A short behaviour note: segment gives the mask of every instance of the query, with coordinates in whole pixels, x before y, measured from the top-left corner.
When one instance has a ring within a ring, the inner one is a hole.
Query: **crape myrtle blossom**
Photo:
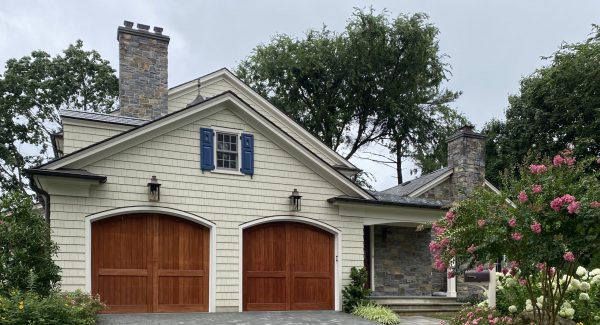
[[[575,261],[575,257],[573,253],[569,251],[563,255],[563,259],[568,262],[571,263]]]
[[[542,229],[542,228],[540,223],[536,221],[534,221],[530,226],[531,229],[533,233],[540,234]]]
[[[532,184],[532,192],[538,194],[536,193],[541,193],[542,191],[542,186],[538,184],[534,184],[533,186]]]
[[[540,174],[544,173],[549,169],[544,165],[543,164],[537,165],[533,164],[529,166],[529,169],[532,174]]]
[[[524,202],[528,201],[528,197],[525,191],[521,191],[517,197],[520,202]]]

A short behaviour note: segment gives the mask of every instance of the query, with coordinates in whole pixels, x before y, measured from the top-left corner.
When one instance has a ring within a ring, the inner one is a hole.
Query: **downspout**
[[[44,208],[44,213],[45,219],[48,224],[50,223],[50,197],[49,193],[44,190],[40,187],[37,184],[33,175],[30,175],[29,178],[31,187],[34,191],[34,192],[42,197],[43,204]]]

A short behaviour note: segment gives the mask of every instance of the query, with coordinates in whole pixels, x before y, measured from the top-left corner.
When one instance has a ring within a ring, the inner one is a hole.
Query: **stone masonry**
[[[119,83],[120,115],[148,119],[155,119],[168,113],[167,103],[168,81],[168,46],[170,38],[162,33],[163,28],[155,27],[151,33],[148,25],[137,24],[137,29],[133,28],[133,22],[125,21],[125,27],[119,27],[117,37],[119,44]]]
[[[452,201],[461,200],[471,191],[475,188],[483,185],[485,178],[485,136],[473,131],[473,126],[464,126],[459,132],[448,139],[448,165],[454,168],[452,176]]]
[[[373,294],[379,296],[430,296],[432,292],[431,273],[431,257],[427,247],[430,240],[430,230],[418,231],[413,227],[383,226],[375,226],[374,233],[375,255],[375,289]]]

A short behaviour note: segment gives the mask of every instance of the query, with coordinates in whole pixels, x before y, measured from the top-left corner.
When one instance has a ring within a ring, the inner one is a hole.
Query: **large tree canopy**
[[[449,130],[464,122],[464,118],[446,105],[458,97],[458,93],[442,89],[442,83],[447,79],[448,67],[439,51],[437,38],[438,29],[427,21],[425,14],[401,15],[391,20],[386,12],[378,14],[356,10],[342,33],[336,33],[324,27],[320,30],[310,30],[302,40],[286,35],[276,35],[269,44],[256,46],[252,55],[240,63],[236,70],[237,75],[248,84],[333,149],[341,153],[348,159],[371,144],[377,143],[385,145],[393,156],[390,160],[396,163],[398,181],[402,183],[401,164],[404,157],[416,158],[423,169],[434,169],[445,163],[445,157],[440,158],[445,146],[445,138]]]
[[[23,170],[28,167],[40,163],[49,158],[48,148],[50,134],[58,131],[59,124],[58,109],[73,109],[100,112],[111,110],[115,105],[118,94],[118,81],[108,61],[102,59],[97,51],[84,51],[82,41],[77,41],[75,45],[70,45],[62,54],[54,57],[43,51],[33,51],[31,55],[16,59],[11,59],[6,62],[4,74],[0,76],[0,159],[0,189],[26,191],[27,185],[23,178]]]
[[[600,155],[600,28],[595,25],[592,36],[584,42],[572,44],[563,44],[558,51],[546,59],[550,61],[548,65],[538,69],[532,74],[522,79],[519,94],[509,97],[509,106],[506,112],[506,122],[495,120],[486,125],[484,132],[488,134],[486,177],[498,185],[501,172],[507,170],[512,173],[516,172],[515,168],[527,155],[530,150],[533,154],[550,155],[566,148],[572,148],[576,156]]]

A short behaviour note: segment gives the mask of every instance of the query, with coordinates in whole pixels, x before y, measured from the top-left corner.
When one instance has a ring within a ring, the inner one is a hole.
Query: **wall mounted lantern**
[[[290,210],[293,211],[300,211],[301,209],[301,200],[302,196],[300,194],[297,190],[298,189],[294,189],[291,196],[289,196],[290,202]]]
[[[151,201],[155,201],[155,202],[160,200],[160,188],[161,184],[157,182],[159,181],[158,180],[154,174],[151,178],[150,182],[147,184],[148,188],[148,200]]]

